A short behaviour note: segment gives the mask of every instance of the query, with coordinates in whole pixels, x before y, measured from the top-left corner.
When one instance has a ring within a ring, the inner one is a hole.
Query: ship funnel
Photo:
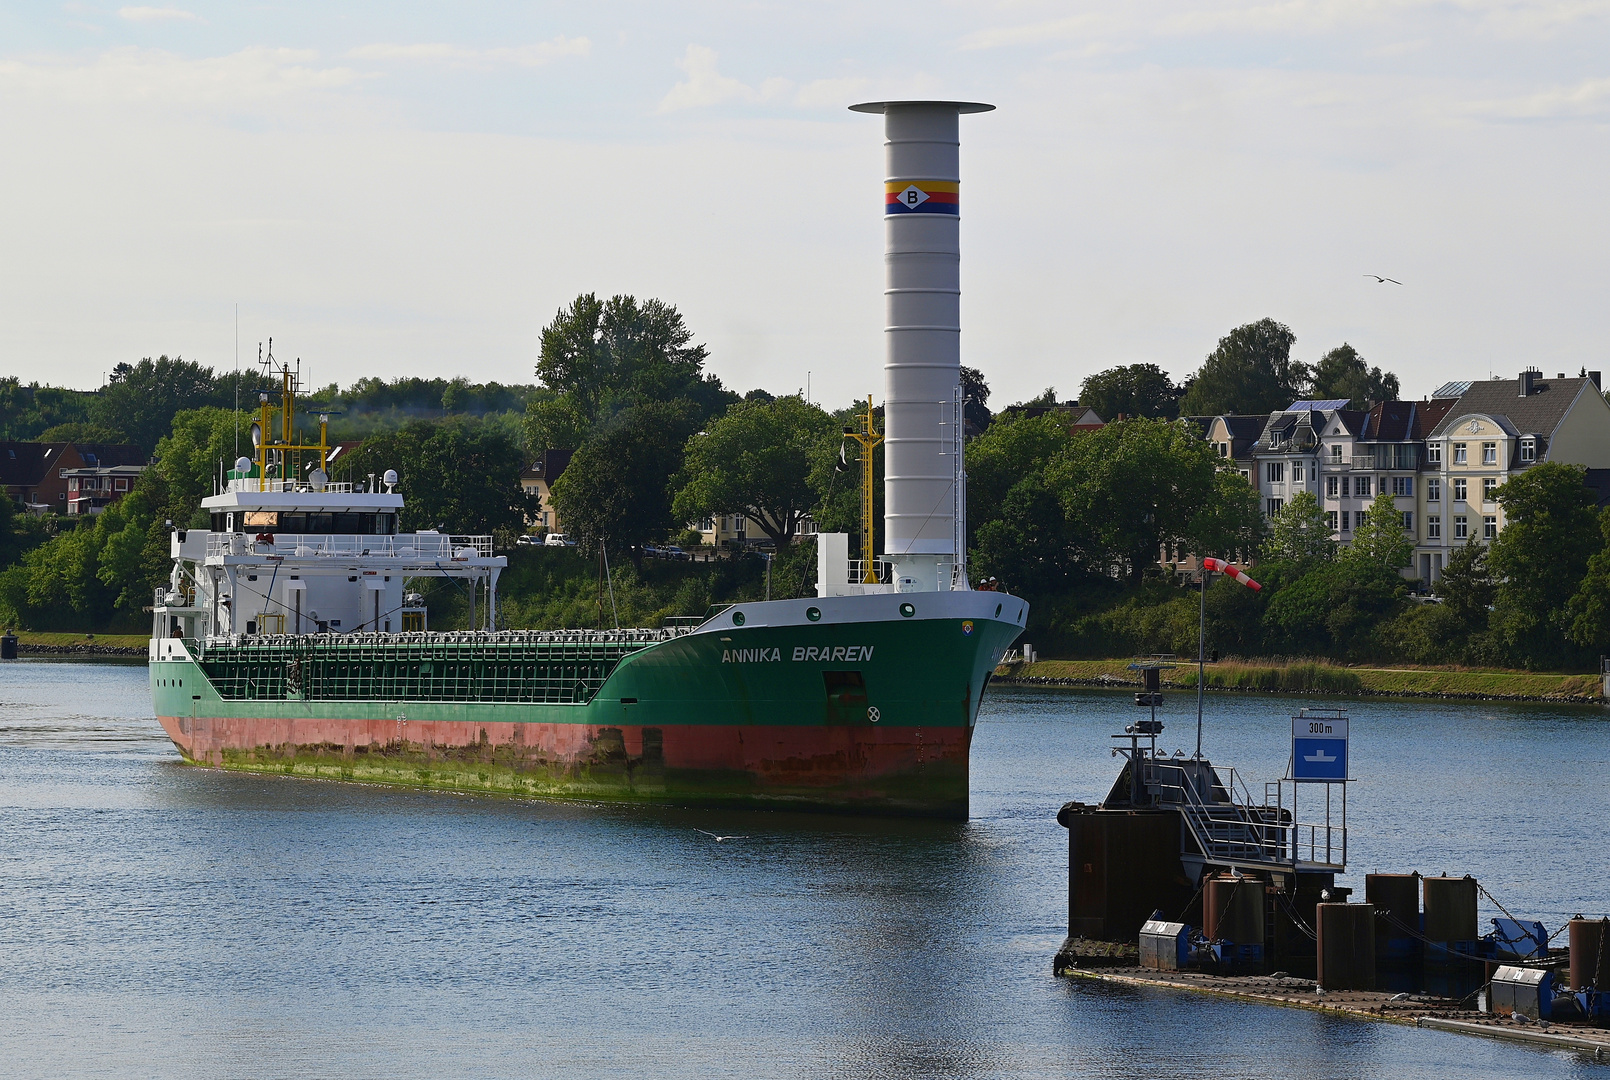
[[[852,105],[852,111],[884,115],[886,159],[884,198],[886,279],[885,374],[885,554],[901,591],[932,591],[967,586],[958,565],[965,556],[963,471],[960,460],[961,434],[959,288],[959,115],[993,110],[989,104],[945,101],[890,101]]]

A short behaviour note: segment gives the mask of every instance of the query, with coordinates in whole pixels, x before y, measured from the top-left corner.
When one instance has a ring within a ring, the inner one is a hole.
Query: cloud
[[[376,43],[352,49],[347,54],[350,58],[381,61],[430,63],[458,67],[486,67],[510,65],[525,67],[537,67],[563,57],[584,57],[591,54],[591,42],[587,37],[571,38],[560,36],[550,40],[528,45],[480,50],[447,43],[420,43],[416,44]]]
[[[676,61],[686,77],[672,88],[661,101],[658,111],[664,113],[683,109],[706,107],[732,101],[754,101],[759,99],[759,92],[736,79],[721,75],[717,69],[717,52],[706,46],[689,44],[681,61]]]
[[[1587,120],[1602,121],[1610,119],[1610,78],[1584,79],[1574,85],[1553,87],[1529,95],[1474,103],[1469,110],[1473,115],[1496,120]]]
[[[54,60],[38,62],[0,61],[0,89],[40,95],[59,101],[99,104],[154,102],[192,106],[234,108],[242,105],[261,104],[349,86],[369,77],[345,67],[320,67],[314,51],[279,48],[253,48],[218,57],[187,59],[164,51],[126,47],[106,51],[89,63]]]
[[[140,22],[178,20],[200,21],[198,15],[185,10],[173,7],[126,6],[118,9],[118,15],[125,20]]]
[[[756,88],[719,72],[716,51],[706,46],[690,44],[677,64],[686,77],[674,85],[657,106],[660,113],[719,105],[731,102],[750,104],[768,102],[786,103],[804,109],[835,108],[845,106],[872,84],[870,79],[859,77],[847,77],[818,79],[799,85],[788,79],[779,77],[766,78]]]
[[[1610,19],[1610,0],[1272,0],[1217,0],[1183,6],[1168,0],[1143,1],[1080,14],[977,29],[960,39],[961,50],[986,50],[1119,35],[1139,39],[1188,38],[1227,34],[1288,35],[1321,35],[1345,29],[1391,28],[1419,15],[1445,26],[1452,20],[1496,38],[1547,38],[1570,26]]]

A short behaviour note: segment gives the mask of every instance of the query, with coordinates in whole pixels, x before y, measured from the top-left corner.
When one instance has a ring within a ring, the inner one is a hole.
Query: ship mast
[[[884,435],[875,430],[872,397],[869,393],[866,413],[856,415],[858,429],[845,431],[846,437],[853,439],[860,445],[861,483],[860,495],[862,518],[862,548],[863,584],[877,584],[879,580],[875,552],[874,507],[874,448],[884,440]]]
[[[271,490],[267,483],[268,470],[277,458],[280,471],[277,479],[283,488],[287,482],[294,484],[301,479],[300,470],[304,454],[317,453],[316,477],[309,477],[310,485],[322,490],[324,479],[322,471],[328,459],[328,414],[320,414],[319,443],[298,443],[294,427],[295,396],[299,389],[299,371],[293,372],[290,364],[279,364],[277,372],[270,338],[267,356],[262,359],[265,375],[278,375],[281,381],[279,430],[277,437],[271,424],[274,408],[270,393],[265,390],[259,393],[259,419],[251,426],[251,436],[256,454],[256,468],[259,492]]]

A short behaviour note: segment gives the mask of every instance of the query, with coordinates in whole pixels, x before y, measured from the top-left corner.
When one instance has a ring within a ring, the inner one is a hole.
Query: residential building
[[[1426,436],[1454,404],[1452,399],[1419,401],[1395,401],[1376,403],[1367,413],[1339,409],[1323,433],[1320,465],[1322,486],[1321,504],[1332,524],[1334,537],[1344,546],[1350,543],[1362,517],[1382,491],[1392,494],[1402,525],[1411,539],[1417,537],[1422,523],[1418,503],[1422,481],[1420,477]]]
[[[538,496],[538,504],[527,524],[549,532],[563,532],[558,511],[552,501],[552,484],[558,480],[568,466],[574,453],[574,450],[544,450],[521,474],[520,481],[523,491]]]
[[[1248,452],[1253,468],[1253,483],[1259,492],[1261,505],[1266,516],[1272,519],[1295,494],[1305,491],[1318,495],[1320,488],[1319,473],[1322,435],[1334,425],[1337,416],[1344,413],[1345,401],[1296,401],[1287,409],[1269,414],[1258,438]]]
[[[137,446],[121,444],[93,444],[21,442],[2,442],[0,446],[0,480],[6,495],[36,513],[68,513],[69,472],[79,469],[145,464],[145,456]]]
[[[768,535],[743,514],[709,515],[696,523],[691,523],[688,527],[701,533],[701,544],[713,547],[747,546],[770,540]],[[814,520],[807,516],[800,522],[796,532],[796,539],[803,539],[815,536],[818,530]]]
[[[138,477],[148,466],[143,465],[92,466],[66,470],[67,494],[66,513],[70,515],[99,514],[130,491]]]
[[[1514,380],[1499,379],[1452,386],[1460,392],[1441,420],[1427,432],[1421,494],[1416,496],[1423,522],[1416,547],[1415,571],[1427,584],[1439,577],[1451,551],[1473,539],[1491,542],[1503,530],[1504,513],[1494,494],[1507,480],[1546,460],[1578,465],[1594,470],[1610,468],[1610,406],[1601,394],[1599,371],[1568,379],[1563,373],[1550,380],[1530,369]]]
[[[1252,471],[1255,464],[1252,454],[1268,421],[1268,417],[1256,414],[1247,415],[1227,414],[1228,415],[1192,417],[1186,418],[1201,428],[1205,438],[1228,467],[1232,467],[1253,484]]]

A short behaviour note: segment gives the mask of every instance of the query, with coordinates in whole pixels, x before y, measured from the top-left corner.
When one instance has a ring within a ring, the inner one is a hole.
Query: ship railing
[[[1346,867],[1346,824],[1333,825],[1328,818],[1324,823],[1297,821],[1291,808],[1269,804],[1253,805],[1245,785],[1233,770],[1215,770],[1218,782],[1208,781],[1230,797],[1225,801],[1202,795],[1203,768],[1190,762],[1172,763],[1154,759],[1148,762],[1148,786],[1157,793],[1160,803],[1178,808],[1197,851],[1206,862],[1223,867],[1331,869]]]
[[[264,531],[262,539],[249,533],[210,533],[207,538],[206,555],[210,557],[241,556],[316,558],[345,558],[362,557],[461,562],[493,555],[493,538],[489,535],[454,535],[427,533],[387,535],[343,534],[331,535],[307,534],[276,534]]]
[[[226,481],[225,493],[274,493],[349,494],[362,491],[364,485],[347,482],[328,482],[322,485],[313,485],[305,481],[251,478],[237,478]]]

